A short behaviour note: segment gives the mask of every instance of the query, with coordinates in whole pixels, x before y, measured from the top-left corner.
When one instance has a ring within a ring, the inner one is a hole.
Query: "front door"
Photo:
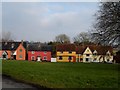
[[[41,61],[41,57],[39,55],[37,58],[37,61]]]
[[[16,55],[13,55],[13,59],[16,60]]]

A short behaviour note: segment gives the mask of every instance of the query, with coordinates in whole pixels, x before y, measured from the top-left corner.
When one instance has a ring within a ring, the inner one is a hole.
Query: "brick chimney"
[[[23,40],[21,40],[21,44],[23,45]]]

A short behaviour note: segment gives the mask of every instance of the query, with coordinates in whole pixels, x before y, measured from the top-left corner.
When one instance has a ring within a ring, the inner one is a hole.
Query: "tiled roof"
[[[81,46],[76,46],[76,53],[83,54],[84,52],[87,47],[88,46],[84,46],[80,45]]]
[[[111,54],[113,54],[113,48],[111,46],[107,46],[95,45],[79,45],[81,46],[76,46],[76,53],[83,54],[83,53],[86,49],[88,46],[93,53],[96,49],[98,55],[104,55],[108,52],[106,51],[110,51]]]
[[[32,44],[28,45],[28,51],[52,51],[52,46],[51,45],[47,45],[35,44]]]
[[[75,51],[76,49],[75,50],[75,45],[73,44],[60,44],[56,46],[56,50],[59,51]]]
[[[16,50],[20,44],[22,42],[0,42],[2,46],[2,48],[0,49],[5,50]],[[26,42],[23,42],[23,46],[26,50]]]

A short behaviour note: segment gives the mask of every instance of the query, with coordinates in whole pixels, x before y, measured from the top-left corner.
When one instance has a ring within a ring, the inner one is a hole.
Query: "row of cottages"
[[[29,44],[25,42],[21,41],[23,42],[1,42],[0,53],[0,59],[10,60],[8,59],[17,60],[22,60],[37,61],[35,60],[42,61],[50,61],[51,59],[51,46],[47,45],[35,44]]]
[[[58,45],[56,46],[57,62],[112,62],[113,60],[113,48],[111,46],[107,46],[93,45],[81,45],[77,46],[73,44],[64,44],[62,45]]]
[[[27,47],[26,42],[0,42],[0,46],[1,44],[0,49],[0,58],[3,59],[9,59],[22,60],[26,60],[27,53],[26,50],[26,45]]]

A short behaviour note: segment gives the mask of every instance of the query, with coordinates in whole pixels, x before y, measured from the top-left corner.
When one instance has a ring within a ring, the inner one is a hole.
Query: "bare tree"
[[[55,37],[55,41],[59,43],[70,43],[70,39],[69,36],[68,36],[65,34],[61,34]]]
[[[86,32],[82,32],[80,33],[76,36],[73,38],[74,43],[85,43],[90,42],[90,35]]]
[[[2,34],[1,39],[2,42],[14,41],[13,38],[12,34],[10,33],[12,32],[7,31],[9,32],[2,31],[2,32],[1,36]]]
[[[100,3],[100,8],[98,12],[97,12],[95,16],[96,16],[96,21],[94,25],[93,39],[97,42],[102,44],[106,45],[110,44],[109,45],[115,44],[119,45],[117,46],[120,47],[120,1],[118,2],[104,2]]]

